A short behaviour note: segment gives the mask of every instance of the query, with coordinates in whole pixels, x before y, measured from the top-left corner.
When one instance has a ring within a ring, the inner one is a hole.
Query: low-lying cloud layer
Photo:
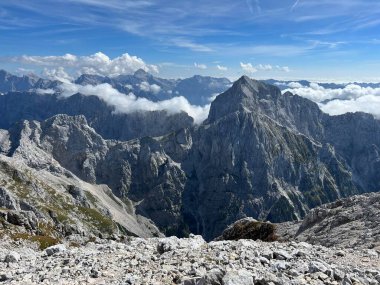
[[[343,114],[349,112],[363,112],[372,114],[376,117],[380,119],[380,97],[372,95],[365,95],[367,96],[360,97],[356,99],[346,100],[340,100],[336,99],[325,104],[319,104],[322,111],[331,115],[338,115]]]
[[[145,98],[137,97],[132,93],[127,95],[119,92],[107,83],[94,86],[90,85],[86,85],[84,86],[68,82],[66,82],[60,85],[61,96],[65,97],[69,97],[77,93],[80,93],[87,96],[95,95],[104,101],[110,106],[114,107],[116,113],[132,113],[138,111],[160,111],[164,110],[169,114],[179,113],[183,111],[193,118],[195,123],[199,124],[207,118],[209,111],[210,105],[200,106],[191,105],[184,96],[179,96],[166,100],[155,102],[149,100]]]
[[[373,114],[378,118],[380,118],[380,88],[365,87],[355,84],[349,84],[342,88],[338,88],[334,89],[326,88],[316,83],[311,83],[310,86],[303,86],[298,82],[292,82],[288,84],[289,89],[284,90],[284,92],[288,91],[311,100],[318,103],[321,109],[325,112],[331,115],[338,115],[350,112],[364,112]]]
[[[112,59],[103,53],[99,52],[88,56],[78,56],[70,54],[66,54],[62,56],[31,56],[25,55],[12,58],[12,61],[28,65],[32,65],[45,68],[45,75],[51,78],[56,78],[56,73],[60,73],[59,77],[69,77],[66,69],[68,69],[77,75],[86,74],[93,74],[113,77],[123,74],[130,74],[139,69],[142,69],[148,72],[159,73],[158,66],[154,65],[146,64],[141,58],[129,55],[128,53],[123,54],[120,56]]]

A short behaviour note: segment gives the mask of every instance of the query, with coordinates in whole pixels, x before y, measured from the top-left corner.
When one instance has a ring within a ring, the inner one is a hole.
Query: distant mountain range
[[[357,85],[361,87],[380,88],[380,83],[366,83],[360,82],[338,83],[331,83],[317,82],[319,86],[320,86],[326,89],[339,89],[343,88],[349,84],[353,84]],[[297,83],[301,85],[299,86],[309,87],[311,87],[310,86],[312,82],[311,81],[303,80],[298,80],[290,81],[292,80],[284,81],[272,79],[267,79],[269,80],[264,80],[266,83],[278,86],[281,90],[292,88],[292,83]]]
[[[230,87],[232,83],[226,78],[215,78],[196,75],[192,77],[184,79],[164,79],[156,77],[141,69],[136,71],[133,75],[122,75],[115,77],[108,77],[96,75],[84,74],[77,78],[74,83],[82,85],[96,85],[104,83],[108,83],[120,92],[126,94],[133,92],[136,96],[146,98],[152,101],[159,101],[172,98],[176,96],[184,96],[191,104],[198,105],[210,104],[210,98],[224,91]],[[36,76],[25,76],[19,77],[11,74],[3,70],[0,70],[0,92],[4,93],[12,91],[28,91],[38,89],[56,89],[60,81],[51,81],[46,79],[42,79]]]
[[[201,234],[208,240],[218,236],[227,225],[246,216],[277,222],[302,219],[311,208],[345,197],[366,192],[380,191],[380,121],[366,113],[349,113],[338,116],[330,116],[322,112],[316,103],[288,92],[283,95],[278,87],[243,76],[212,102],[208,118],[201,125],[193,125],[191,118],[184,112],[173,115],[162,112],[138,112],[131,114],[115,114],[112,108],[97,97],[78,94],[64,99],[56,95],[42,95],[35,92],[8,92],[0,97],[0,157],[4,160],[10,160],[13,165],[21,164],[37,173],[49,173],[59,180],[65,181],[72,176],[69,184],[87,192],[84,182],[93,185],[106,185],[128,210],[132,224],[124,224],[123,228],[129,231],[155,234],[154,227],[144,220],[140,229],[136,228],[143,217],[148,218],[165,234],[185,235],[190,232]],[[125,81],[134,86],[143,82],[159,85],[158,79],[139,71]],[[14,191],[15,184],[5,184],[6,192],[16,196],[18,200],[33,204],[25,193]],[[14,177],[13,170],[3,174],[3,181],[16,180],[23,184],[28,174]],[[97,84],[99,77],[82,76],[77,80],[78,84]],[[55,227],[62,228],[66,222],[52,219]],[[109,205],[108,218],[115,214],[115,205]],[[204,77],[192,77],[194,81],[201,82]],[[28,207],[38,214],[41,208]],[[138,81],[131,84],[132,77]],[[30,191],[39,191],[32,187]]]
[[[111,77],[87,74],[84,74],[75,79],[73,83],[84,85],[97,85],[107,83],[120,92],[126,94],[132,93],[139,97],[146,98],[155,102],[160,101],[178,96],[184,96],[192,105],[202,105],[209,104],[215,96],[227,90],[233,84],[228,78],[218,78],[196,75],[192,77],[183,79],[165,79],[153,76],[141,69],[130,75],[122,75],[115,77]],[[42,79],[35,75],[25,76],[16,76],[0,69],[0,92],[4,93],[12,91],[27,91],[39,89],[56,89],[61,83],[57,80]],[[269,84],[277,86],[280,90],[293,89],[292,87],[296,83],[304,87],[310,87],[312,82],[307,80],[289,81],[281,81],[273,79],[263,80],[262,81]],[[339,89],[343,88],[349,84],[354,84],[363,87],[380,88],[380,83],[359,83],[355,82],[343,84],[329,83],[322,82],[317,85],[327,89]]]

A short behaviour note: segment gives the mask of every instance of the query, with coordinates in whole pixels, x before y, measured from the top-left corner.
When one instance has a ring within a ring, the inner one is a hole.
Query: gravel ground
[[[206,242],[199,236],[192,236],[188,239],[168,238],[153,238],[149,239],[131,238],[124,242],[100,240],[78,247],[72,247],[62,244],[40,251],[35,247],[22,242],[17,243],[4,239],[0,243],[0,283],[5,284],[170,284],[236,285],[247,284],[380,284],[380,254],[375,250],[363,250],[328,248],[319,245],[313,246],[305,242],[269,243],[251,240]]]

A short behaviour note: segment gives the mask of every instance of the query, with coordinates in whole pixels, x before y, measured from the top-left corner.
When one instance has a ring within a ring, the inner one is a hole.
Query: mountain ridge
[[[216,94],[225,91],[231,83],[227,78],[217,78],[197,75],[189,78],[181,79],[166,79],[157,77],[141,69],[132,74],[128,74],[112,77],[90,74],[82,74],[72,81],[72,84],[85,85],[91,85],[108,84],[121,93],[126,94],[133,93],[138,97],[148,99],[155,102],[172,98],[178,96],[184,96],[192,105],[204,105],[209,103],[209,99]],[[31,76],[25,75],[21,77],[9,73],[1,69],[0,80],[0,92],[4,93],[18,91],[22,92],[31,91],[39,89],[51,89],[59,93],[59,86],[62,82],[55,80],[44,79],[35,75]]]
[[[128,131],[123,137],[118,133],[108,133],[104,140],[103,135],[114,122],[99,107],[102,102],[98,97],[75,95],[60,102],[58,110],[69,115],[57,114],[50,118],[42,118],[40,123],[29,123],[3,131],[2,152],[12,157],[18,157],[33,167],[38,167],[38,158],[27,159],[31,147],[42,157],[53,157],[61,166],[88,183],[97,184],[106,184],[116,196],[130,202],[136,214],[150,218],[165,234],[186,235],[190,232],[203,235],[207,240],[218,236],[225,227],[238,219],[249,216],[262,220],[277,222],[302,219],[311,208],[351,195],[380,190],[378,175],[380,167],[380,123],[373,116],[360,113],[330,116],[321,112],[316,104],[306,99],[290,93],[282,94],[277,87],[243,76],[230,89],[220,95],[212,102],[208,119],[198,126],[180,123],[171,127],[163,120],[162,125],[168,127],[157,134],[150,130],[156,130],[160,113],[149,122],[147,115],[140,115],[139,129],[131,135]],[[46,97],[29,93],[27,97],[33,101],[39,98],[41,106],[55,96]],[[17,107],[17,99],[14,104],[2,104],[3,108]],[[57,106],[53,99],[46,109]],[[147,134],[143,135],[143,124],[147,124]],[[124,118],[125,122],[130,122],[131,116]],[[18,144],[22,137],[24,144]],[[25,113],[21,110],[20,119]],[[80,105],[77,100],[84,100]]]
[[[380,186],[377,179],[380,159],[376,152],[380,144],[380,124],[373,116],[360,114],[348,114],[335,117],[322,113],[316,104],[306,99],[289,93],[282,95],[278,88],[243,76],[228,90],[217,97],[211,105],[209,117],[202,125],[180,127],[157,136],[135,137],[128,141],[105,140],[94,131],[93,135],[87,135],[87,116],[73,120],[68,115],[58,115],[41,123],[41,131],[34,132],[37,136],[28,138],[29,145],[34,145],[44,153],[51,155],[64,167],[88,183],[107,184],[117,197],[130,199],[134,205],[136,213],[149,218],[166,234],[186,235],[190,232],[203,235],[208,240],[220,234],[224,227],[236,220],[247,216],[277,222],[302,219],[311,208],[345,197],[371,191],[379,191]],[[19,130],[10,135],[17,141]],[[354,139],[355,132],[361,132],[360,139]],[[18,146],[21,151],[28,152],[27,148]],[[343,132],[336,132],[342,127],[347,130]],[[76,130],[62,133],[66,129]],[[109,169],[116,170],[109,174]]]

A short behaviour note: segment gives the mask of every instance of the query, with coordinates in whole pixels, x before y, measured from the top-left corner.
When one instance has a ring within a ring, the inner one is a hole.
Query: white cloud
[[[145,92],[150,92],[154,94],[158,94],[160,92],[161,88],[159,85],[154,84],[150,85],[148,82],[144,81],[139,84],[140,91],[141,90]]]
[[[16,69],[16,73],[22,76],[24,75],[33,76],[35,74],[35,70],[31,69],[27,69],[20,67]]]
[[[380,119],[380,88],[362,87],[356,84],[349,84],[342,88],[330,89],[332,88],[326,88],[316,83],[310,83],[310,87],[303,86],[297,82],[292,82],[287,85],[291,88],[282,91],[284,92],[289,91],[300,96],[307,98],[315,102],[319,103],[321,110],[331,115],[337,115],[349,112],[362,112],[371,113]],[[327,101],[326,104],[322,102]]]
[[[78,56],[70,54],[66,54],[62,56],[31,56],[25,55],[18,57],[13,57],[11,61],[22,63],[28,65],[33,65],[41,67],[49,67],[56,70],[60,69],[65,72],[65,68],[69,69],[77,74],[82,74],[86,73],[107,76],[117,76],[123,74],[133,74],[137,69],[142,69],[148,72],[159,73],[158,66],[154,65],[146,64],[142,59],[135,56],[132,56],[127,53],[113,59],[111,59],[106,55],[100,52],[87,56]]]
[[[294,89],[298,88],[302,88],[304,86],[298,82],[291,82],[287,84],[287,86]]]
[[[229,69],[225,66],[218,65],[216,66],[218,70],[222,71],[226,71]]]
[[[195,67],[199,69],[204,69],[202,70],[207,69],[207,66],[204,64],[199,64],[195,62],[194,65]]]
[[[322,102],[326,100],[338,99],[343,100],[347,100],[354,99],[365,96],[369,95],[380,96],[380,88],[362,87],[358,85],[354,84],[348,84],[343,88],[339,88],[335,89],[325,88],[317,83],[310,83],[310,87],[294,84],[294,86],[289,89],[284,90],[284,92],[289,91],[298,95],[309,99],[316,102]]]
[[[257,69],[250,63],[246,63],[240,62],[240,65],[243,71],[249,73],[253,73],[257,72]]]
[[[290,72],[290,68],[287,66],[281,66],[277,65],[276,68],[277,70],[285,72]]]
[[[42,89],[38,88],[37,90],[36,88],[36,93],[37,93],[41,95],[51,95],[55,93],[56,91],[52,89]]]
[[[211,95],[208,99],[209,102],[211,102],[215,100],[216,98],[220,93],[215,93],[211,94]]]
[[[274,68],[270,65],[268,64],[262,65],[264,64],[259,64],[256,68],[260,70],[267,71],[269,71],[273,69]]]
[[[131,90],[133,89],[133,86],[130,84],[126,84],[123,86]]]
[[[43,76],[44,76],[51,80],[58,80],[63,82],[72,81],[73,79],[64,69],[63,67],[57,67],[59,68],[54,68],[50,69],[44,68],[43,73],[42,71]]]
[[[87,96],[93,95],[98,97],[104,101],[110,106],[114,107],[116,113],[132,113],[138,111],[152,111],[165,110],[169,114],[174,114],[182,111],[186,112],[189,116],[193,117],[196,124],[199,124],[208,117],[210,105],[200,106],[191,105],[187,100],[187,99],[181,96],[176,97],[166,100],[155,102],[149,100],[145,98],[136,97],[133,93],[126,95],[121,93],[108,84],[107,83],[94,86],[88,85],[83,86],[68,82],[67,82],[60,85],[61,96],[66,97],[72,96],[73,94],[80,93]]]
[[[274,68],[272,65],[268,64],[260,64],[256,66],[255,66],[250,63],[242,63],[241,61],[240,65],[243,70],[244,71],[250,73],[254,73],[260,70],[261,71],[270,71],[275,70],[285,72],[290,72],[290,68],[286,66],[282,66],[276,65]]]
[[[193,42],[190,40],[183,38],[176,38],[171,40],[171,43],[178,47],[190,49],[190,50],[198,52],[211,52],[214,50],[204,45]]]
[[[366,95],[356,99],[346,100],[340,100],[336,99],[325,104],[319,104],[322,111],[331,115],[338,115],[343,114],[349,112],[363,112],[372,114],[380,119],[380,97],[373,95]]]

